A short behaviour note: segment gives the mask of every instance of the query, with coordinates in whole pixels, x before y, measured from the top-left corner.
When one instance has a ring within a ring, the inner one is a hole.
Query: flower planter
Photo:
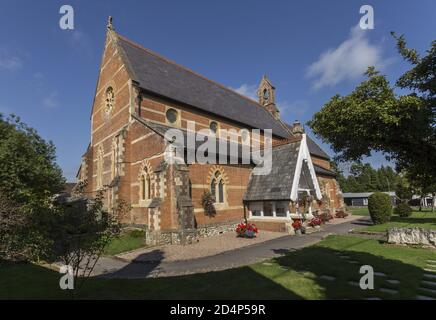
[[[258,231],[257,227],[252,223],[240,223],[236,228],[236,232],[238,237],[247,238],[255,238]]]

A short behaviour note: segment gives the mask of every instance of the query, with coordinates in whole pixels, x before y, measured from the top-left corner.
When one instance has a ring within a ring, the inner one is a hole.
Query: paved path
[[[102,257],[99,261],[94,270],[94,274],[107,278],[135,278],[158,277],[182,275],[223,270],[251,264],[282,255],[288,252],[315,244],[330,234],[346,234],[352,229],[356,229],[366,226],[368,222],[368,217],[362,217],[361,219],[345,222],[341,224],[329,225],[324,226],[321,231],[299,236],[290,236],[288,235],[261,243],[211,256],[195,259],[183,261],[163,262],[128,262],[113,258],[107,257]]]

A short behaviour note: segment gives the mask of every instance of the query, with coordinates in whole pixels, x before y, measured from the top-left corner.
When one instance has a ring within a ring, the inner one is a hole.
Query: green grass
[[[129,251],[140,248],[145,246],[145,237],[143,234],[142,236],[131,232],[124,232],[119,237],[112,240],[106,248],[104,254],[107,255],[115,255],[124,252]]]
[[[368,231],[379,232],[383,232],[390,228],[397,227],[419,227],[427,229],[432,229],[436,230],[436,212],[432,213],[429,211],[425,211],[421,212],[417,211],[413,211],[412,215],[409,217],[400,217],[396,215],[392,215],[390,222],[383,224],[370,226],[362,230]]]
[[[417,294],[426,260],[436,260],[436,252],[428,249],[388,245],[375,240],[349,236],[331,236],[316,245],[292,252],[268,262],[224,271],[185,276],[150,279],[112,279],[90,278],[76,298],[85,299],[358,299],[375,296],[383,298],[414,299]],[[13,265],[9,264],[0,268],[0,299],[71,299],[70,293],[58,289],[59,273],[31,264],[23,264]],[[386,273],[388,278],[375,277],[375,287],[396,288],[400,294],[393,296],[373,290],[362,290],[349,284],[348,281],[360,281],[359,267],[365,264],[372,265],[375,271]],[[396,286],[386,283],[385,279],[396,279],[401,281],[401,286]],[[344,254],[360,263],[352,264],[339,257]],[[322,279],[322,274],[336,277],[335,282]]]
[[[350,211],[351,211],[353,215],[364,216],[369,216],[369,212],[367,207],[363,207],[361,208],[351,208]]]

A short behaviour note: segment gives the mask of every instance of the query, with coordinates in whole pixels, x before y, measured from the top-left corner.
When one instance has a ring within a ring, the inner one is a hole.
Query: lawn
[[[131,231],[127,231],[123,232],[120,236],[111,241],[105,250],[104,254],[109,256],[136,249],[140,248],[145,246],[145,236],[143,232],[138,230]]]
[[[350,210],[352,213],[352,215],[365,216],[369,216],[369,212],[367,207],[362,207],[360,208],[350,208]]]
[[[427,229],[432,229],[436,230],[436,212],[432,213],[429,211],[424,211],[420,212],[415,210],[410,217],[400,217],[396,215],[392,215],[390,222],[383,224],[370,226],[362,230],[368,231],[379,232],[383,232],[390,228],[395,227],[419,227]]]
[[[351,236],[331,236],[316,245],[288,253],[282,257],[249,266],[224,271],[193,275],[152,279],[103,279],[91,278],[85,285],[77,297],[83,299],[358,299],[377,296],[381,298],[412,299],[423,292],[418,289],[427,260],[436,260],[436,252],[427,249],[388,245],[372,239],[367,239]],[[58,289],[59,274],[36,265],[26,264],[11,265],[7,264],[0,268],[0,299],[48,299],[71,298],[70,293]],[[386,273],[385,277],[375,277],[375,289],[386,288],[397,289],[398,293],[393,295],[372,290],[362,290],[348,282],[360,280],[359,267],[364,264],[371,265],[375,271]],[[402,284],[396,285],[388,283],[389,279],[399,280]],[[335,277],[329,280],[322,276]]]

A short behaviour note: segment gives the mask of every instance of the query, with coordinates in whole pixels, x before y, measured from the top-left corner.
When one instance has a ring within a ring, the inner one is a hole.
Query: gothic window
[[[103,160],[104,153],[103,146],[101,146],[98,148],[97,161],[97,189],[99,189],[103,187],[103,164],[104,158]]]
[[[216,195],[216,181],[214,177],[211,182],[211,191],[210,189],[211,195],[215,197]]]
[[[140,194],[141,200],[146,200],[151,199],[151,187],[150,176],[147,168],[144,168],[140,179]]]
[[[108,87],[105,93],[104,108],[105,113],[108,115],[110,114],[114,106],[114,91],[112,87]]]
[[[192,200],[192,183],[190,179],[189,182],[189,188],[188,186],[189,189],[188,190],[189,196]]]
[[[210,184],[211,189],[211,193],[215,198],[215,202],[220,204],[225,203],[225,187],[224,180],[223,180],[221,172],[217,171],[211,181],[211,186]]]
[[[218,201],[216,202],[220,203],[223,203],[224,201],[224,187],[223,180],[220,180],[218,184]]]
[[[166,111],[166,116],[167,122],[171,124],[175,124],[178,120],[178,114],[177,110],[171,108]]]
[[[267,89],[265,88],[263,91],[263,96],[265,100],[268,100],[269,96],[269,93]]]

